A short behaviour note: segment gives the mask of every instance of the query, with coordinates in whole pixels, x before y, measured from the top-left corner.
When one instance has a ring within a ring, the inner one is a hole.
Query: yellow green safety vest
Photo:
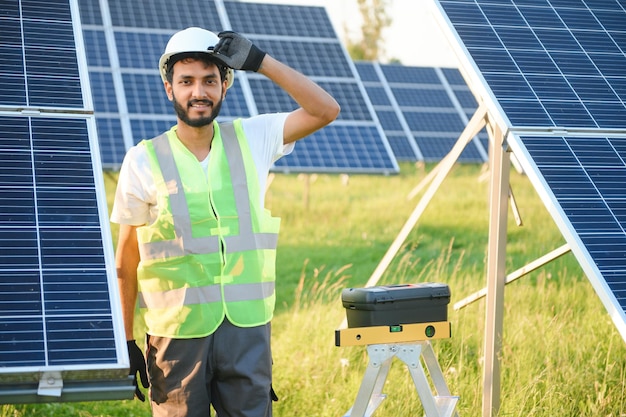
[[[214,124],[214,133],[208,165],[208,178],[196,157],[177,139],[175,128],[151,140],[140,142],[146,147],[157,190],[158,215],[154,223],[137,228],[141,260],[138,267],[139,309],[151,335],[176,338],[204,337],[215,331],[225,317],[236,326],[249,327],[264,324],[272,319],[275,302],[275,261],[280,219],[272,216],[262,205],[259,197],[261,192],[256,168],[239,119],[232,123]]]

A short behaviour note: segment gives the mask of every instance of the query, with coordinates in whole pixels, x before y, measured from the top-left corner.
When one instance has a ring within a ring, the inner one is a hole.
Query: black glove
[[[136,373],[139,372],[140,379],[143,387],[148,389],[149,385],[146,368],[146,362],[143,353],[134,340],[127,341],[127,345],[129,356],[130,367],[129,374],[133,376],[133,382],[135,386],[135,394],[138,399],[143,402],[145,401],[145,397],[138,386]]]
[[[239,70],[258,71],[264,58],[266,53],[254,45],[251,41],[237,33],[232,31],[223,31],[218,34],[220,40],[214,48],[215,58],[219,59],[228,67]]]

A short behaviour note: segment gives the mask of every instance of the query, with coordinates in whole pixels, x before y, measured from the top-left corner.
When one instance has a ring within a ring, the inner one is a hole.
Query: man
[[[329,124],[339,113],[339,105],[330,95],[308,78],[262,51],[247,39],[234,32],[223,32],[218,35],[200,28],[187,28],[171,37],[160,60],[159,67],[167,96],[174,106],[178,124],[164,134],[139,144],[128,151],[121,168],[111,220],[120,224],[116,263],[132,376],[139,372],[142,385],[149,388],[154,416],[208,416],[211,404],[219,417],[239,416],[248,417],[271,416],[271,374],[270,323],[274,307],[275,254],[279,221],[263,208],[266,178],[274,161],[291,151],[294,142]],[[233,69],[255,71],[269,78],[293,98],[300,107],[291,112],[264,115],[218,124],[215,119],[234,77]],[[137,304],[147,327],[146,361],[133,336],[134,317]],[[137,398],[144,400],[142,392],[136,388]]]

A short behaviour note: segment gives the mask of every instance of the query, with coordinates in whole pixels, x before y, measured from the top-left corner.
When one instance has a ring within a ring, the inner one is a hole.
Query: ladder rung
[[[387,396],[386,394],[374,394],[370,399],[367,408],[363,417],[370,417],[380,405]],[[351,414],[354,407],[351,407],[348,411],[343,417],[351,417]]]
[[[447,417],[451,416],[455,409],[456,404],[459,400],[459,396],[434,396],[435,401],[439,412],[439,415],[443,417],[443,416]]]

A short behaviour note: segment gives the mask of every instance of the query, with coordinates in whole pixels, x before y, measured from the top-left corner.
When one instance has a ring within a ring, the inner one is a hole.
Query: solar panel
[[[455,68],[442,68],[407,66],[395,64],[382,64],[374,62],[356,62],[356,66],[387,137],[398,160],[411,161],[439,161],[450,151],[458,139],[464,127],[477,105],[463,79]],[[483,131],[461,154],[459,161],[466,162],[484,162],[487,158],[486,145],[489,139]]]
[[[0,19],[0,86],[4,90],[0,98],[0,283],[0,403],[7,403],[132,398],[134,388],[128,378],[128,359],[113,267],[111,239],[108,228],[107,209],[89,94],[83,90],[86,66],[80,42],[74,35],[80,28],[74,21],[77,11],[76,3],[66,0],[5,1]]]
[[[443,22],[459,53],[470,87],[489,104],[498,125],[509,132],[507,141],[551,213],[621,334],[626,340],[626,221],[622,202],[626,189],[626,155],[624,147],[626,131],[626,5],[620,1],[519,0],[515,1],[494,0],[456,1],[438,0],[436,4]]]
[[[253,3],[223,0],[143,1],[107,0],[78,0],[80,9],[93,95],[99,97],[94,104],[104,167],[118,168],[127,149],[142,139],[154,137],[177,122],[164,90],[156,66],[166,43],[175,31],[191,26],[198,26],[217,32],[228,29],[243,33],[262,49],[308,76],[330,91],[342,107],[341,115],[331,126],[315,133],[311,138],[298,144],[292,154],[279,160],[274,167],[274,171],[321,172],[396,173],[399,167],[354,66],[336,35],[325,9],[321,7]],[[227,120],[269,112],[291,111],[297,107],[291,98],[262,75],[237,71],[233,87],[229,91],[218,120]]]

